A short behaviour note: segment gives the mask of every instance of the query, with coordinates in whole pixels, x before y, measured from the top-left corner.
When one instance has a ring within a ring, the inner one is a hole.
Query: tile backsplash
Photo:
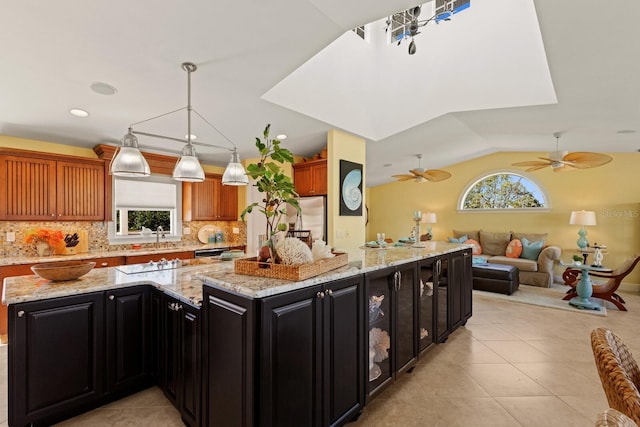
[[[82,230],[87,230],[89,238],[89,252],[114,252],[131,249],[131,244],[121,245],[109,245],[107,234],[107,222],[20,222],[0,221],[0,241],[2,245],[2,256],[7,257],[36,255],[33,245],[25,243],[24,239],[28,231],[37,228],[44,228],[63,231],[63,234],[72,233]],[[211,225],[223,232],[224,242],[230,245],[244,245],[246,241],[246,223],[239,221],[216,221],[212,222],[192,221],[183,223],[181,227],[190,229],[190,234],[183,234],[181,241],[175,242],[162,242],[163,247],[179,249],[181,247],[201,244],[197,237],[199,229],[206,225]],[[7,232],[15,232],[15,242],[7,242]],[[141,244],[142,248],[153,248],[156,243]],[[239,228],[239,234],[232,233],[234,228]]]

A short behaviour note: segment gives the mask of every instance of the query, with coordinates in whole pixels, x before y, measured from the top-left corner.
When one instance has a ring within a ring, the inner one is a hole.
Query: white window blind
[[[177,208],[177,190],[175,182],[171,183],[124,179],[117,177],[114,181],[114,201],[116,209],[123,209],[168,210]]]

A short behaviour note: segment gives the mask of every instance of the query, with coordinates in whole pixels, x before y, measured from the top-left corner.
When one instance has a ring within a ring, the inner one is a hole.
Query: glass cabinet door
[[[419,275],[419,286],[418,293],[419,311],[418,350],[422,352],[435,343],[434,316],[434,310],[435,292],[437,292],[437,259],[429,259],[424,261],[420,264]]]
[[[394,273],[393,278],[395,292],[396,310],[395,341],[395,369],[399,372],[406,370],[415,359],[417,355],[416,342],[416,314],[414,309],[416,277],[415,263],[410,266]]]
[[[366,296],[368,303],[368,335],[367,339],[368,345],[365,349],[368,353],[368,387],[367,392],[371,394],[386,381],[392,377],[391,356],[391,291],[389,273],[384,274],[372,274],[367,276],[366,283]]]
[[[450,279],[449,262],[448,258],[442,257],[439,264],[437,274],[438,272],[436,303],[437,308],[436,315],[436,324],[437,342],[444,342],[447,338],[449,333],[448,310],[449,303],[448,305]]]

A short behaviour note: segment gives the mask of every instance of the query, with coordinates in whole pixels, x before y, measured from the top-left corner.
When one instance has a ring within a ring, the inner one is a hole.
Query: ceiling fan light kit
[[[142,135],[185,143],[182,139],[151,133],[134,131],[132,126],[147,122],[187,109],[187,122],[186,145],[182,148],[182,153],[173,170],[173,178],[178,181],[195,182],[204,181],[205,177],[204,171],[197,157],[196,150],[192,143],[195,138],[191,131],[191,113],[194,112],[231,144],[233,148],[224,147],[212,144],[199,143],[200,145],[224,149],[232,152],[231,161],[227,166],[223,175],[222,184],[227,185],[248,185],[248,178],[239,158],[236,145],[191,107],[191,73],[197,71],[197,65],[186,61],[181,68],[187,72],[187,106],[174,111],[168,112],[130,125],[128,132],[123,139],[122,143],[112,161],[110,169],[111,174],[118,176],[150,176],[150,170],[149,165],[139,149],[136,135]]]

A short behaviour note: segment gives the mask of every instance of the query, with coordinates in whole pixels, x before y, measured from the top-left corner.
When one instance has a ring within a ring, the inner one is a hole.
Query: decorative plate
[[[201,227],[199,231],[197,236],[199,241],[202,243],[209,243],[208,240],[209,235],[214,234],[215,234],[216,230],[216,227],[212,225],[206,225],[202,227]]]

